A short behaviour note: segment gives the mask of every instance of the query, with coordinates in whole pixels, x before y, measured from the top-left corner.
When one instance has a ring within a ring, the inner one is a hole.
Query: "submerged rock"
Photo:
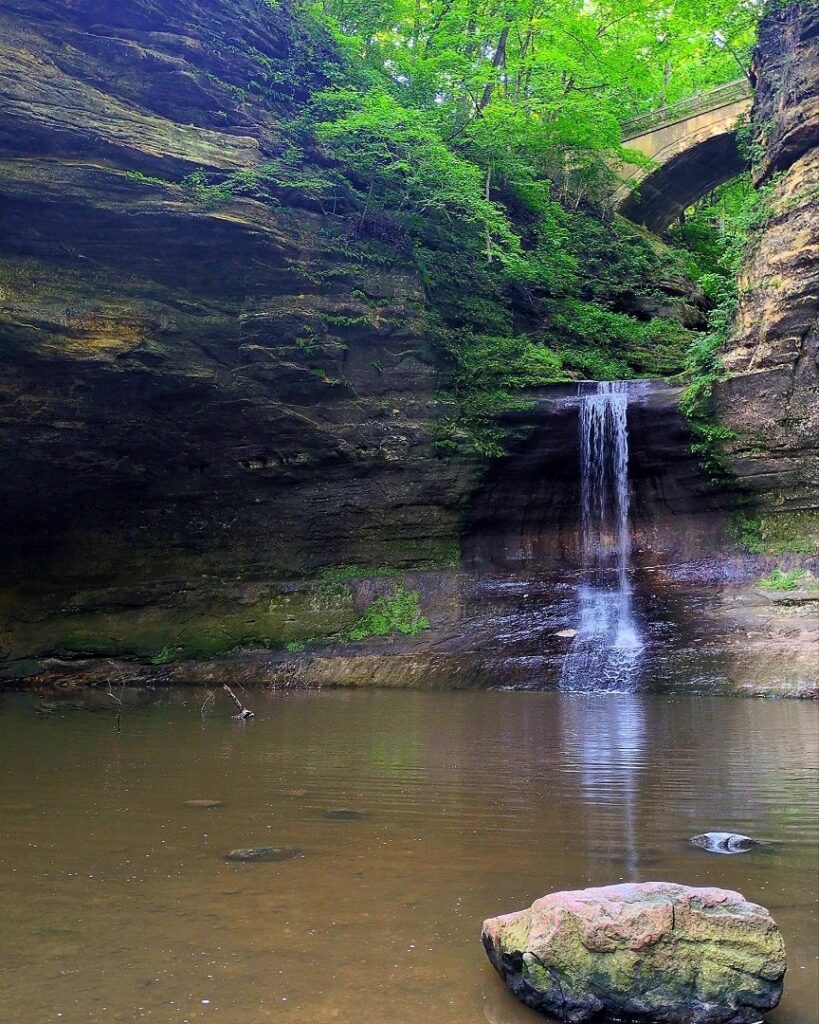
[[[728,832],[708,832],[694,836],[690,839],[691,843],[709,852],[721,854],[734,854],[746,852],[761,844],[759,841],[747,836]]]
[[[292,848],[261,846],[250,848],[239,848],[231,851],[225,855],[225,860],[232,862],[281,862],[303,856],[303,851],[298,848]]]
[[[610,1020],[633,1020],[682,1024],[754,1024],[780,1001],[786,967],[783,939],[768,910],[746,901],[739,893],[715,888],[694,888],[672,883],[656,882],[618,885],[550,894],[536,901],[529,909],[484,921],[482,937],[488,956],[512,992],[528,1006],[572,1024]]]
[[[323,816],[327,819],[337,821],[359,820],[368,817],[367,812],[357,810],[348,808],[334,808],[325,811]]]

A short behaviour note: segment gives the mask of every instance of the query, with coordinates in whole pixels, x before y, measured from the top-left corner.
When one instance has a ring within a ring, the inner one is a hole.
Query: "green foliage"
[[[415,635],[429,628],[429,622],[420,612],[420,594],[397,586],[390,595],[376,598],[364,614],[343,635],[343,640],[356,641],[376,636],[383,637],[398,633],[404,635]]]
[[[339,214],[356,206],[357,196],[354,186],[341,172],[331,167],[322,167],[306,160],[304,154],[296,144],[288,143],[281,156],[252,169],[235,172],[226,178],[223,185],[231,194],[276,206],[282,204],[307,207],[326,215]],[[300,124],[295,121],[295,128],[299,130]]]
[[[176,654],[175,649],[168,645],[164,645],[158,653],[149,659],[150,663],[154,665],[162,665],[170,663],[175,660]]]
[[[754,121],[749,116],[744,116],[739,122],[736,133],[738,149],[743,158],[753,167],[757,167],[765,155],[766,149],[763,139],[766,133],[766,126]]]
[[[735,433],[713,422],[713,398],[715,386],[726,376],[720,356],[731,336],[738,305],[737,277],[749,246],[768,217],[770,187],[755,191],[747,174],[705,196],[672,232],[673,240],[688,254],[690,272],[713,304],[709,317],[709,331],[693,339],[685,360],[689,383],[679,405],[690,423],[694,436],[693,451],[700,456],[703,466],[712,478],[719,481],[732,482],[734,478],[724,444],[737,438]]]
[[[757,580],[757,585],[767,590],[778,591],[794,591],[801,588],[805,583],[812,580],[804,569],[784,570],[775,567],[767,576]]]
[[[138,171],[125,171],[125,177],[137,183],[156,188],[166,188],[175,184],[174,182],[154,176],[150,176]]]
[[[597,370],[593,375],[603,379],[619,379],[637,376],[661,376],[675,372],[679,367],[681,356],[690,339],[689,332],[675,322],[661,318],[643,321],[622,313],[611,311],[595,303],[567,298],[554,319],[554,330],[559,334],[573,360],[585,350],[584,366]],[[573,365],[564,361],[565,366]]]
[[[456,541],[444,549],[439,556],[422,560],[408,566],[404,566],[353,564],[329,567],[322,571],[321,576],[322,581],[335,582],[357,579],[367,579],[399,576],[409,572],[417,572],[456,567],[460,562],[460,547]]]
[[[703,469],[715,483],[732,483],[735,478],[730,461],[723,446],[736,437],[735,432],[713,422],[713,406],[714,388],[721,375],[715,371],[700,374],[695,377],[680,397],[680,408],[690,425],[694,439],[691,446],[692,452],[699,457]],[[711,350],[711,355],[715,357],[716,349]]]
[[[547,152],[556,145],[572,154],[575,166],[602,144],[619,144],[619,119],[656,108],[739,76],[738,60],[747,66],[759,4],[738,4],[733,0],[681,0],[675,4],[647,6],[639,0],[601,0],[593,5],[580,0],[568,0],[558,5],[545,0],[389,0],[375,4],[354,0],[323,0],[319,17],[328,18],[336,37],[358,56],[371,77],[408,105],[434,113],[445,131],[460,140],[468,128],[488,122],[488,132],[520,115],[514,133],[527,133],[527,148]],[[509,146],[506,133],[497,146],[499,152]],[[715,44],[714,33],[719,32],[724,44]]]
[[[741,509],[733,516],[731,527],[732,536],[749,552],[757,554],[819,554],[819,514],[813,512],[761,513]]]
[[[304,653],[308,644],[303,640],[294,640],[285,644],[285,648],[288,653],[295,654]]]
[[[182,179],[181,186],[188,196],[208,209],[214,209],[232,200],[233,194],[229,184],[223,180],[212,183],[205,171],[196,171]]]
[[[569,0],[556,6],[549,0],[387,0],[374,4],[356,0],[301,0],[288,56],[275,62],[254,51],[258,73],[252,81],[222,83],[236,100],[254,97],[290,104],[281,128],[280,155],[256,168],[222,176],[197,171],[181,184],[192,198],[213,209],[234,197],[321,211],[340,262],[416,268],[424,284],[428,333],[437,342],[443,388],[452,400],[436,441],[442,454],[464,448],[489,457],[503,452],[502,414],[520,403],[516,391],[582,376],[606,379],[679,373],[689,335],[669,319],[640,320],[627,310],[668,276],[667,259],[644,236],[602,212],[621,150],[621,120],[738,76],[735,60],[747,56],[758,13],[753,4],[737,6],[732,0],[687,0],[655,9],[638,0]],[[352,312],[327,315],[327,324],[354,332],[368,321]],[[307,84],[298,103],[293,102],[295,82]],[[316,343],[309,335],[297,343],[309,353]],[[714,44],[714,31],[730,45]]]

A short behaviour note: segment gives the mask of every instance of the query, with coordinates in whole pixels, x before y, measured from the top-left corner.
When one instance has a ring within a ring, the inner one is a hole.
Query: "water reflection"
[[[802,703],[549,693],[337,693],[252,696],[257,718],[245,729],[219,714],[200,719],[201,696],[176,691],[156,707],[124,713],[121,735],[105,713],[33,714],[31,698],[8,697],[0,711],[0,742],[6,770],[0,777],[0,885],[4,914],[0,988],[7,1019],[52,1024],[105,1021],[219,1021],[223,1024],[409,1024],[422,1018],[440,1024],[529,1024],[539,1020],[505,993],[477,941],[482,918],[528,905],[546,891],[634,879],[722,885],[770,906],[785,934],[790,964],[785,1001],[771,1024],[817,1024],[819,1004],[816,993],[817,747],[815,708]],[[687,844],[688,837],[716,827],[774,840],[771,846],[740,857],[714,857]],[[302,848],[305,858],[270,864],[227,864],[226,850],[258,845]],[[327,819],[334,806],[367,812],[358,820]],[[185,807],[185,800],[221,799],[216,809]]]
[[[590,698],[587,702],[573,706],[570,713],[575,720],[572,733],[579,745],[577,755],[581,769],[581,781],[588,833],[596,837],[595,850],[614,864],[623,864],[625,881],[637,881],[640,855],[637,820],[642,775],[645,769],[645,753],[646,735],[644,699],[634,695],[622,694],[613,699]]]

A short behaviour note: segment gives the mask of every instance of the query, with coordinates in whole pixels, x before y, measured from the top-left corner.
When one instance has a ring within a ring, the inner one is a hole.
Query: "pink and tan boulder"
[[[616,1021],[674,1024],[757,1024],[781,999],[786,965],[783,938],[767,909],[749,902],[740,893],[716,888],[693,888],[672,883],[652,882],[552,893],[536,901],[531,908],[485,921],[482,939],[489,957],[509,988],[524,1003],[569,1024]]]

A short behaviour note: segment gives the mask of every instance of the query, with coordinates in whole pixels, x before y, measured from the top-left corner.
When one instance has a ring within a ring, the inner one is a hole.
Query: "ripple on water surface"
[[[153,705],[126,712],[118,735],[112,716],[69,709],[36,715],[34,698],[6,695],[0,705],[0,742],[6,770],[0,778],[0,858],[4,951],[0,965],[5,1019],[16,1022],[217,1021],[232,1024],[348,1022],[390,1024],[520,1024],[538,1019],[504,992],[477,941],[482,918],[526,905],[546,891],[636,878],[722,885],[771,907],[786,937],[790,965],[785,998],[771,1024],[817,1024],[817,734],[815,706],[799,702],[552,693],[342,693],[251,696],[257,719],[241,726],[219,707],[202,720],[197,693],[173,691]],[[690,836],[713,830],[733,831],[771,842],[741,857],[716,857],[688,843]],[[253,848],[298,851],[298,856],[231,863],[224,855]]]

